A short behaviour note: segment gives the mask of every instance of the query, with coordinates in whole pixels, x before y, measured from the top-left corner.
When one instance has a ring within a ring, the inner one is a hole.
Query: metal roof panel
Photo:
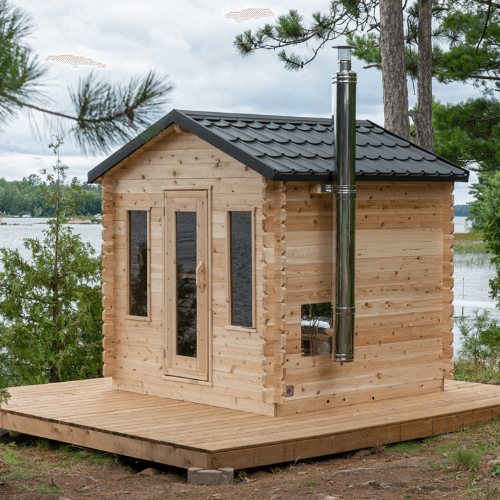
[[[333,147],[334,134],[331,118],[322,118],[174,110],[157,122],[90,171],[88,175],[89,182],[93,182],[175,122],[222,151],[271,180],[336,180],[336,171]],[[367,120],[356,120],[356,180],[382,180],[387,179],[421,181],[468,181],[468,171],[410,142]]]

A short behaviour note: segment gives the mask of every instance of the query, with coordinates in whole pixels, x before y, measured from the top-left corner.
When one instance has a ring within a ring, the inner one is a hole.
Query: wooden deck
[[[447,381],[443,392],[387,400],[282,417],[271,417],[111,389],[111,379],[96,379],[47,385],[14,388],[10,390],[12,397],[0,411],[0,427],[29,434],[184,468],[195,466],[207,468],[232,467],[236,469],[303,459],[455,431],[465,426],[490,421],[500,415],[500,387],[495,386]]]

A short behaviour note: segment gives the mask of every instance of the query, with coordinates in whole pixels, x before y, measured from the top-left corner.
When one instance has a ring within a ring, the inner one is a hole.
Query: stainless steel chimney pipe
[[[332,308],[334,312],[335,334],[335,351],[332,356],[335,362],[352,362],[354,358],[355,294],[355,216],[356,198],[355,175],[356,146],[355,142],[356,128],[356,75],[351,69],[351,46],[338,46],[338,56],[339,70],[333,77],[333,84],[335,90],[332,102],[334,106],[333,117],[335,139],[334,150],[337,167],[338,181],[332,192],[332,206],[336,206],[336,266],[335,279],[332,290],[336,290],[336,302]]]

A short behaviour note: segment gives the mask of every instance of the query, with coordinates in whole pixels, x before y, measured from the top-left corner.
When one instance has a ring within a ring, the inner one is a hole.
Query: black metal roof
[[[271,180],[333,181],[337,179],[333,153],[332,119],[287,116],[261,115],[178,110],[174,109],[141,134],[106,159],[88,173],[88,181],[93,182],[174,123],[178,124],[225,153]],[[368,120],[357,120],[356,125],[356,180],[437,181],[467,182],[469,177],[467,170],[396,135]]]

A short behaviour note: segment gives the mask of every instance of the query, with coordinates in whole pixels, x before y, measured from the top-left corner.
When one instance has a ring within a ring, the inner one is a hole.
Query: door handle
[[[204,281],[204,265],[203,261],[200,261],[196,269],[196,286],[201,290],[199,291],[203,292],[205,286]]]

